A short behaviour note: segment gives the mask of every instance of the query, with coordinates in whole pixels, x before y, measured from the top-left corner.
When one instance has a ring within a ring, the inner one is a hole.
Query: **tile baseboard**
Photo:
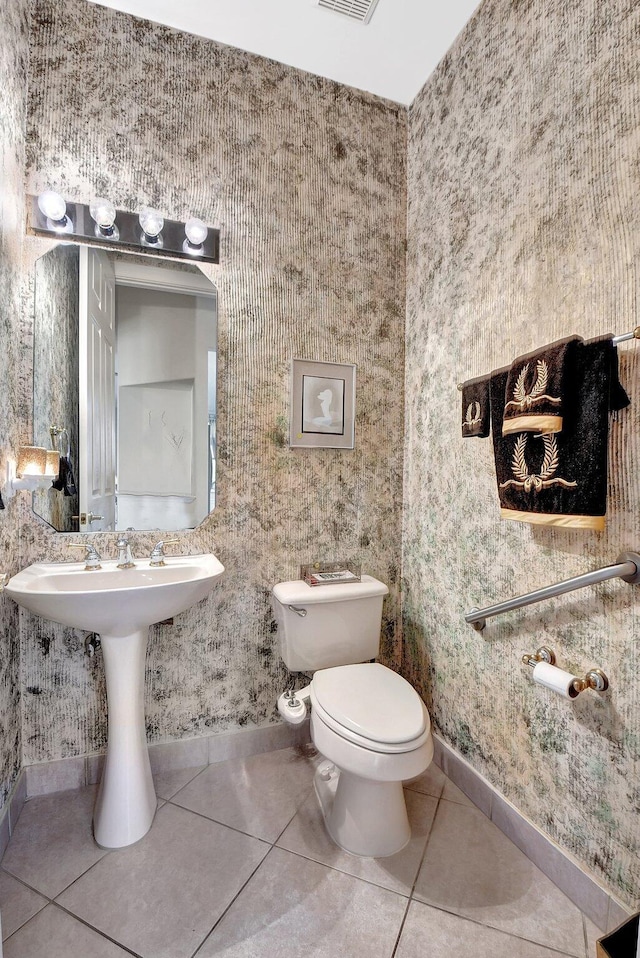
[[[447,776],[541,871],[603,931],[610,931],[631,915],[633,911],[619,901],[572,856],[527,818],[457,752],[438,735],[434,734],[434,761]]]
[[[22,769],[7,800],[0,813],[0,861],[3,856],[11,836],[20,816],[22,809],[27,797],[27,780],[26,771]],[[0,958],[2,953],[0,949]]]
[[[310,742],[309,720],[298,726],[289,726],[284,723],[229,731],[211,736],[151,744],[148,749],[153,773],[206,765],[303,744]],[[105,758],[104,752],[44,762],[23,767],[6,803],[0,811],[0,861],[3,856],[26,799],[57,792],[76,789],[99,782]]]
[[[152,743],[148,748],[153,773],[211,764],[261,753],[308,743],[310,739],[309,720],[298,726],[289,726],[284,723],[229,731],[210,736],[180,740],[164,743]],[[105,757],[104,752],[34,764],[24,768],[21,774],[25,779],[26,797],[30,798],[40,795],[96,784],[100,779]]]

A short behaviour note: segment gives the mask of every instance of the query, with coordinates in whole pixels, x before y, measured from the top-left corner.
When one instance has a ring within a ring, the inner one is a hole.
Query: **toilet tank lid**
[[[388,586],[371,576],[362,575],[360,582],[331,585],[311,586],[299,579],[276,584],[272,590],[274,596],[282,605],[295,604],[309,604],[327,602],[347,601],[374,596],[383,596],[389,593]]]

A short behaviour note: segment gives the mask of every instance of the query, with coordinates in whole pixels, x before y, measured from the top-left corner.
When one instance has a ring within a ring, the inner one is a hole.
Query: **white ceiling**
[[[318,0],[206,0],[99,0],[103,5],[264,56],[318,75],[409,105],[478,6],[478,0],[380,0],[368,25],[316,6]]]

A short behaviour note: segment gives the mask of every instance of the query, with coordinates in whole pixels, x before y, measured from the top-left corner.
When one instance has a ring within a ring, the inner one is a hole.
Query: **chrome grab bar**
[[[307,609],[301,607],[297,607],[293,605],[288,605],[288,609],[293,612],[294,612],[301,617],[305,617],[307,614]]]
[[[607,580],[618,577],[631,584],[640,583],[640,554],[633,552],[624,552],[618,558],[616,564],[592,571],[505,601],[483,609],[473,608],[465,616],[465,621],[471,624],[478,631],[483,631],[487,618],[530,605],[542,600],[554,597]]]

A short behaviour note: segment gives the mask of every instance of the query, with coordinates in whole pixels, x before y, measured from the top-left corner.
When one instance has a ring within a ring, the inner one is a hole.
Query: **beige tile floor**
[[[277,958],[563,958],[593,958],[598,929],[434,766],[407,787],[406,794],[413,834],[406,849],[389,859],[360,859],[343,852],[329,841],[311,788],[316,754],[310,747],[278,751],[204,767],[156,775],[159,809],[149,834],[129,849],[106,852],[93,843],[91,824],[94,787],[33,798],[27,802],[0,866],[0,904],[5,958]]]

